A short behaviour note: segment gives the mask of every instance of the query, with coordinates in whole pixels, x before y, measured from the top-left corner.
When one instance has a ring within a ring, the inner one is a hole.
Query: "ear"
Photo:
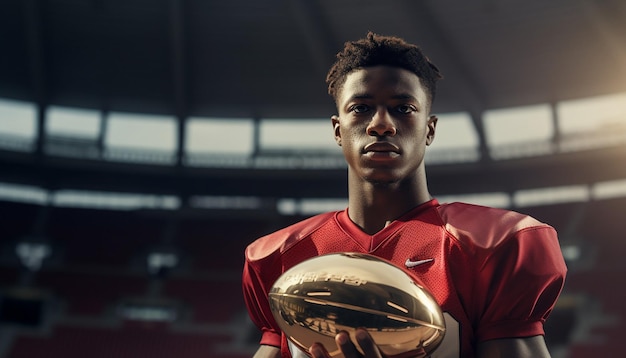
[[[437,116],[433,115],[431,115],[428,120],[427,124],[427,128],[426,145],[430,145],[434,141],[436,129],[436,125],[438,120]]]
[[[341,141],[340,120],[338,116],[334,114],[331,118],[331,122],[332,122],[335,140],[338,145],[341,146]]]

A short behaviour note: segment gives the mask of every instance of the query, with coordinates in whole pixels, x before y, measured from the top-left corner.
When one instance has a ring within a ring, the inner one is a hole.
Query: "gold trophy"
[[[275,319],[290,341],[306,353],[314,342],[321,342],[333,357],[343,357],[336,345],[334,338],[339,331],[346,331],[355,343],[355,330],[360,327],[367,330],[383,353],[389,358],[410,356],[415,357],[427,357],[440,345],[445,333],[445,323],[441,309],[432,295],[409,274],[388,261],[372,255],[359,253],[333,253],[312,258],[304,261],[284,272],[275,283],[269,293],[270,306]]]

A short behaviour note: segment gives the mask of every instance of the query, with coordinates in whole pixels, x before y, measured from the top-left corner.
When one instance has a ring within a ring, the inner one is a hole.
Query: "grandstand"
[[[426,157],[430,192],[442,202],[458,200],[507,208],[532,215],[556,227],[569,270],[565,290],[547,326],[549,349],[555,358],[615,357],[626,329],[625,299],[626,246],[626,3],[620,0],[507,2],[308,0],[276,1],[128,0],[124,1],[6,0],[0,6],[0,358],[65,357],[136,357],[231,358],[250,357],[260,336],[247,317],[239,284],[245,246],[256,238],[321,211],[341,209],[346,205],[346,164],[332,140],[329,116],[336,112],[323,84],[325,73],[343,42],[363,36],[368,31],[397,35],[419,44],[444,73],[433,111],[439,115],[438,136]]]

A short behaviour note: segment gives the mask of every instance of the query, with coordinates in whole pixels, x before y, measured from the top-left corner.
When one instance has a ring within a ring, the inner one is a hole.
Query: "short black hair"
[[[409,43],[401,38],[392,36],[384,36],[369,32],[365,38],[345,43],[343,50],[336,55],[337,59],[330,69],[327,75],[328,92],[337,103],[339,93],[348,74],[357,69],[382,65],[402,68],[414,73],[418,76],[428,93],[431,103],[435,100],[436,88],[436,82],[443,78],[438,68],[426,57],[418,46]]]

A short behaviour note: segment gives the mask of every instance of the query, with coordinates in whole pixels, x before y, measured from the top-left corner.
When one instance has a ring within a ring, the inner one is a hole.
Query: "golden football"
[[[440,345],[445,333],[445,324],[441,309],[431,294],[413,277],[388,261],[372,255],[357,253],[333,253],[312,258],[299,263],[282,274],[271,288],[269,295],[270,306],[276,321],[291,342],[305,352],[315,342],[321,342],[333,357],[343,357],[334,340],[335,334],[345,330],[356,343],[355,330],[360,327],[367,330],[383,353],[390,358],[408,355],[420,357],[430,355]]]

